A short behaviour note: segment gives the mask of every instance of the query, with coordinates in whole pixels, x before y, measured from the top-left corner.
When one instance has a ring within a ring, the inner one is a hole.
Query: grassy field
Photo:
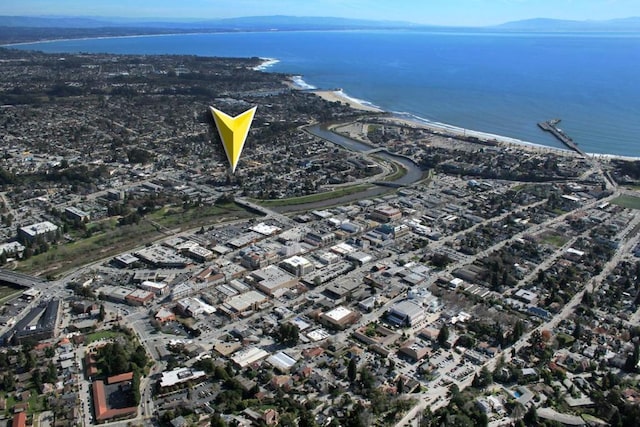
[[[148,215],[137,224],[118,226],[116,222],[111,221],[109,228],[88,238],[80,238],[73,242],[54,245],[45,253],[34,256],[19,263],[17,270],[23,272],[40,275],[56,275],[70,269],[79,267],[88,263],[112,256],[156,240],[168,234],[169,230],[182,231],[240,218],[251,217],[250,213],[235,204],[194,208],[185,211],[181,208],[163,208]]]
[[[102,331],[94,332],[94,333],[86,335],[85,341],[87,345],[88,344],[92,342],[97,341],[101,339],[107,339],[114,338],[118,336],[122,336],[123,334],[122,332],[118,332],[109,330],[104,330]]]
[[[552,233],[551,233],[544,235],[543,239],[542,237],[543,242],[557,247],[561,247],[569,241],[569,240],[566,236]]]
[[[612,203],[622,207],[632,209],[636,209],[640,210],[640,197],[624,195],[612,200]]]
[[[251,201],[266,207],[279,206],[286,206],[310,203],[332,199],[364,191],[370,188],[371,184],[360,184],[352,186],[340,188],[334,191],[320,193],[304,196],[284,199],[264,200],[252,199]]]

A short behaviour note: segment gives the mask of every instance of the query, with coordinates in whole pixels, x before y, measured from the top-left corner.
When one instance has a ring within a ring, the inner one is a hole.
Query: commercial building
[[[0,254],[4,254],[8,257],[22,257],[23,253],[26,247],[20,243],[16,241],[17,242],[11,242],[0,244]]]
[[[38,237],[42,237],[45,241],[54,240],[56,236],[58,230],[58,226],[48,221],[42,222],[19,228],[18,233],[18,238],[22,241],[27,242],[31,242],[35,241]]]
[[[267,363],[268,363],[280,372],[285,373],[289,372],[297,362],[295,359],[283,352],[279,352],[274,354],[267,358]]]
[[[74,221],[88,222],[90,219],[90,214],[75,207],[68,207],[66,208],[65,209],[65,213],[66,217]]]
[[[223,312],[230,317],[233,318],[258,310],[262,304],[263,304],[268,300],[267,296],[257,291],[253,290],[248,292],[231,297],[223,304],[218,308]]]
[[[311,273],[314,269],[314,265],[307,259],[303,257],[299,256],[294,256],[284,260],[280,265],[283,269],[299,277]]]
[[[177,368],[171,371],[167,372],[163,372],[161,377],[160,384],[160,388],[164,389],[165,388],[183,384],[188,382],[201,381],[206,379],[206,373],[203,371],[193,370],[189,368],[183,368]]]
[[[199,245],[195,245],[188,248],[185,253],[187,256],[199,262],[205,262],[214,258],[214,252]]]
[[[189,260],[182,256],[176,253],[171,249],[159,246],[153,246],[148,248],[145,248],[135,253],[135,256],[144,262],[156,268],[184,268],[189,264]]]
[[[426,316],[424,307],[418,302],[414,300],[403,300],[393,305],[387,313],[387,320],[391,323],[400,326],[414,326],[425,320]]]
[[[139,259],[131,254],[127,253],[116,256],[116,257],[113,258],[113,263],[117,266],[121,268],[129,268],[133,267],[136,263],[140,261]]]
[[[402,216],[402,212],[398,209],[387,205],[383,205],[376,208],[370,215],[371,218],[377,221],[385,223],[400,219]]]
[[[245,350],[235,353],[231,359],[238,367],[243,368],[259,361],[263,359],[269,355],[269,353],[262,349],[256,347],[252,347]]]
[[[126,297],[132,292],[132,288],[116,287],[103,287],[100,291],[103,296],[107,299],[114,302],[123,303],[126,301]]]
[[[271,265],[254,272],[249,276],[249,278],[257,289],[270,296],[274,296],[294,287],[298,285],[298,279],[280,268],[276,266]]]
[[[155,293],[151,292],[140,289],[136,289],[128,294],[125,298],[125,300],[128,304],[136,306],[145,306],[154,299]]]
[[[399,354],[406,357],[415,362],[421,360],[427,356],[431,353],[431,348],[428,344],[423,341],[419,339],[413,339],[406,342],[401,346],[399,350]]]
[[[34,340],[38,341],[55,337],[56,331],[56,326],[61,307],[60,300],[53,299],[47,302],[43,302],[39,305],[31,310],[24,318],[20,320],[9,334],[8,338],[13,338],[17,344],[21,344],[26,340]]]
[[[158,296],[166,294],[168,290],[168,284],[150,281],[144,281],[139,285],[139,288],[149,292],[151,292]]]
[[[358,320],[360,316],[358,313],[351,310],[343,306],[339,306],[327,312],[320,315],[320,321],[326,325],[333,328],[338,329],[343,329],[350,325],[354,323]]]

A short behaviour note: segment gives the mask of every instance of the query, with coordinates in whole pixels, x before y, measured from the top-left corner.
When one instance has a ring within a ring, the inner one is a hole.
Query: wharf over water
[[[558,129],[557,125],[562,119],[554,119],[552,120],[538,123],[538,126],[544,131],[549,132],[553,135],[566,146],[570,149],[575,151],[584,157],[587,157],[586,153],[567,135],[559,128]]]

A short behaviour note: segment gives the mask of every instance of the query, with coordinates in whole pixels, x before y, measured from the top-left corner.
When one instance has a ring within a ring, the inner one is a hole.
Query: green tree
[[[357,377],[357,363],[355,359],[356,358],[351,358],[348,365],[347,370],[347,376],[349,380],[352,384],[354,383]]]
[[[102,323],[105,319],[106,315],[106,311],[103,303],[102,305],[101,303],[98,316],[98,320]]]
[[[227,423],[223,420],[219,413],[218,414],[217,412],[212,415],[211,420],[210,426],[213,427],[226,427]]]
[[[450,336],[449,330],[446,324],[444,324],[441,328],[438,335],[437,340],[441,347],[447,347],[448,345],[447,343],[449,339],[449,334]]]

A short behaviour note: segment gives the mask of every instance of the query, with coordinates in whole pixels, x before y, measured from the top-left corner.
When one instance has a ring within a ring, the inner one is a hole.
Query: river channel
[[[390,185],[404,186],[412,184],[421,180],[426,175],[415,162],[403,156],[395,155],[384,150],[375,153],[376,156],[387,161],[396,163],[401,165],[405,168],[406,173],[396,180],[386,182],[387,186],[379,185],[364,191],[334,198],[315,202],[293,205],[274,207],[271,209],[282,213],[289,212],[313,210],[335,205],[349,203],[358,200],[376,197],[391,191]],[[378,147],[368,145],[362,142],[351,139],[335,133],[319,125],[314,125],[306,128],[308,132],[317,137],[328,141],[349,150],[362,153],[367,152]]]

